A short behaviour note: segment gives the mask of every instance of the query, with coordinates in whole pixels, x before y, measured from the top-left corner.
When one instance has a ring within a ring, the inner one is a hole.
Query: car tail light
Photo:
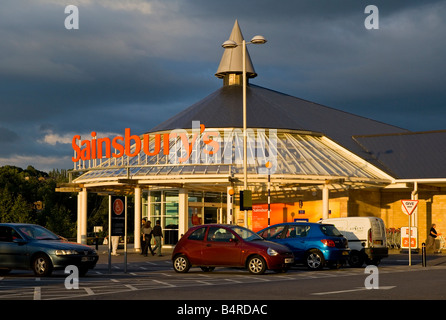
[[[327,239],[322,239],[321,242],[328,247],[335,247],[335,242],[333,240]]]

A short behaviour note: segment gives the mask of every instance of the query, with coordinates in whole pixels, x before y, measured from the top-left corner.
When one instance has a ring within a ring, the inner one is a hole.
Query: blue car
[[[332,268],[338,268],[344,264],[347,260],[349,255],[348,241],[339,231],[336,227],[330,224],[325,224],[304,222],[280,223],[256,232],[264,239],[284,245],[291,249],[294,255],[296,263],[302,263],[310,269],[315,270],[321,269],[326,266]]]
[[[88,246],[76,243],[69,242],[41,226],[32,224],[4,223],[0,223],[0,274],[4,274],[14,269],[29,269],[33,270],[36,276],[50,276],[53,270],[62,269],[69,265],[77,266],[81,276],[85,275],[89,269],[94,268],[98,260],[98,255],[94,249]]]

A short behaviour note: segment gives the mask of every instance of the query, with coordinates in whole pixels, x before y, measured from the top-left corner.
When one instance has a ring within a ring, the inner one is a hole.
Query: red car
[[[205,272],[212,271],[216,267],[245,267],[253,274],[263,274],[267,269],[279,272],[286,271],[294,262],[294,257],[290,249],[282,245],[265,240],[255,233],[248,229],[235,225],[210,224],[191,227],[188,231],[178,242],[172,254],[173,267],[176,272],[185,273],[193,266],[199,266]]]

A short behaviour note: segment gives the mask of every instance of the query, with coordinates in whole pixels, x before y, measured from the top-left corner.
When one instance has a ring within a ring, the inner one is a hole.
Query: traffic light
[[[240,209],[241,211],[248,210],[252,210],[252,192],[249,190],[243,190],[245,191],[240,191]]]

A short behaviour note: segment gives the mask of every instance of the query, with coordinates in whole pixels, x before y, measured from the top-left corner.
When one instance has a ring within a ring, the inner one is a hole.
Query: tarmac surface
[[[133,263],[150,261],[154,262],[159,261],[171,261],[171,256],[174,249],[173,247],[164,246],[162,249],[162,256],[157,255],[153,256],[149,253],[148,256],[141,255],[139,250],[135,250],[133,244],[128,244],[126,253],[121,243],[117,252],[119,256],[111,256],[112,263],[129,263]],[[393,249],[389,249],[389,258],[382,260],[382,263],[391,263],[397,259],[408,260],[408,250]],[[433,265],[446,264],[446,251],[439,253],[427,253],[427,261],[428,265]],[[109,254],[109,250],[107,245],[99,245],[97,250],[99,257],[98,265],[104,264],[108,264]],[[413,265],[420,264],[421,266],[422,259],[421,250],[417,252],[412,251],[411,256]]]

